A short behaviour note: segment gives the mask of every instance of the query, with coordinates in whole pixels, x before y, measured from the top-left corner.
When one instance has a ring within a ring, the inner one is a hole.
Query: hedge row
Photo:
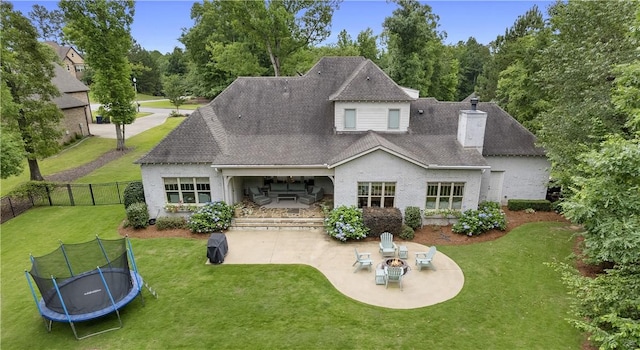
[[[520,211],[528,209],[532,209],[536,211],[553,211],[552,204],[549,200],[538,200],[516,199],[512,199],[508,201],[507,208],[512,211]]]

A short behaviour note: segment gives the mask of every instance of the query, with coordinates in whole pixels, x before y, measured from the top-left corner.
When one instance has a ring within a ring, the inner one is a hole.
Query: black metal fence
[[[60,184],[51,189],[47,187],[46,194],[34,194],[23,197],[13,197],[9,196],[1,198],[1,203],[0,222],[3,223],[8,220],[19,215],[29,209],[35,206],[89,206],[115,204],[123,204],[124,200],[123,193],[128,184],[135,181],[128,182],[120,182],[96,184]]]

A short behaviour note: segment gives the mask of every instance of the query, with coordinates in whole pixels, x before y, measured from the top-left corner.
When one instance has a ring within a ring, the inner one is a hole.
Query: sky
[[[553,1],[533,1],[515,0],[492,1],[472,0],[462,1],[450,0],[448,1],[419,1],[432,7],[432,12],[439,16],[439,30],[447,33],[446,44],[454,44],[460,41],[465,41],[472,36],[480,43],[487,44],[513,25],[518,16],[522,15],[534,5],[538,5],[539,9],[545,14],[547,8]],[[190,17],[190,10],[194,1],[144,0],[135,2],[135,15],[131,30],[133,38],[147,51],[159,50],[162,54],[173,51],[174,46],[184,47],[178,40],[184,28],[191,28],[194,24]],[[371,28],[376,36],[382,32],[382,24],[385,18],[391,16],[397,5],[383,0],[343,0],[339,9],[334,12],[330,36],[323,44],[335,43],[339,32],[345,28],[354,41],[360,31]],[[20,11],[27,17],[34,4],[44,5],[50,10],[57,8],[57,1],[19,1],[9,1],[14,5],[14,9]]]

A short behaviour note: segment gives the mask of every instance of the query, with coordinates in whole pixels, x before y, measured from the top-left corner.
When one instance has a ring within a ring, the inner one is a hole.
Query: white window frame
[[[391,207],[395,207],[396,191],[397,186],[396,182],[383,182],[377,181],[375,182],[358,182],[357,186],[358,186],[357,206],[361,208],[364,207],[371,207],[373,204],[378,203],[381,205],[373,205],[376,207],[383,207],[387,208]]]
[[[391,130],[398,130],[400,127],[400,109],[389,109],[388,112],[388,129]],[[393,114],[393,119],[392,117]]]
[[[344,110],[344,129],[351,130],[357,129],[356,128],[357,122],[356,124],[357,118],[356,109],[350,108],[348,108]],[[352,122],[352,126],[351,127],[350,122]]]
[[[427,182],[427,191],[425,201],[425,211],[434,210],[461,210],[464,199],[464,192],[465,182]],[[433,199],[430,202],[429,199]]]
[[[209,202],[212,200],[210,180],[206,177],[164,177],[163,182],[166,202],[173,204],[203,204]]]

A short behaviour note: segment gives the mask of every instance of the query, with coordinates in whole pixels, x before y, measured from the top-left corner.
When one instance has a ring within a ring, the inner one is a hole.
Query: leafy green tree
[[[0,124],[1,128],[0,139],[0,148],[2,152],[0,155],[0,177],[4,179],[12,176],[21,174],[23,170],[23,162],[26,157],[20,134],[5,121],[6,116],[14,115],[18,115],[19,111],[19,106],[13,100],[9,89],[4,80],[0,80]]]
[[[588,335],[590,341],[600,349],[605,350],[636,349],[640,348],[640,298],[640,265],[619,265],[594,278],[582,276],[575,272],[575,269],[565,265],[558,268],[562,273],[562,280],[569,288],[570,293],[573,297],[571,311],[572,317],[570,321],[574,326]]]
[[[550,43],[543,52],[544,59],[539,74],[552,107],[540,116],[541,128],[538,137],[553,165],[553,175],[562,184],[568,184],[580,163],[579,154],[599,148],[601,143],[611,134],[620,135],[625,138],[630,138],[627,127],[628,117],[626,113],[614,107],[612,96],[617,78],[617,70],[620,65],[638,62],[637,40],[632,37],[631,32],[635,14],[640,3],[636,1],[590,2],[570,1],[566,3],[560,1],[550,8],[550,20],[552,35]]]
[[[0,6],[0,40],[1,44],[0,61],[2,84],[2,124],[3,176],[16,172],[17,157],[24,153],[28,162],[31,180],[38,181],[44,180],[39,168],[38,160],[54,154],[59,150],[58,140],[61,135],[59,122],[63,114],[51,100],[60,94],[52,82],[54,75],[54,63],[57,59],[55,53],[46,45],[38,42],[38,33],[29,20],[14,10],[10,3],[2,2]]]
[[[180,75],[185,76],[188,72],[188,62],[182,49],[178,47],[174,47],[172,52],[166,54],[167,58],[167,66],[164,74],[169,75]]]
[[[272,0],[270,1],[222,1],[221,6],[224,14],[229,20],[236,31],[244,34],[249,41],[267,53],[275,76],[280,76],[282,60],[298,50],[320,42],[328,37],[330,33],[330,26],[334,10],[338,7],[340,0],[316,0],[296,1]]]
[[[94,72],[92,90],[96,99],[106,108],[106,115],[115,125],[117,140],[116,150],[125,150],[125,125],[130,124],[135,120],[136,109],[133,103],[135,95],[131,80],[131,68],[127,56],[133,41],[130,34],[130,27],[133,21],[134,9],[134,1],[76,0],[61,0],[60,5],[66,20],[65,35],[85,53],[85,60]]]
[[[482,71],[485,64],[490,58],[490,52],[488,46],[482,45],[473,37],[469,37],[466,42],[459,41],[456,45],[454,51],[454,55],[459,63],[459,76],[456,96],[456,100],[460,101],[472,94],[475,90],[478,78]]]
[[[64,19],[60,9],[55,9],[49,12],[46,7],[35,3],[28,15],[38,32],[40,38],[45,41],[52,41],[57,43],[61,42],[63,35],[62,29],[64,25]]]
[[[519,39],[532,35],[534,35],[545,28],[543,16],[536,4],[524,14],[518,17],[512,26],[506,29],[504,35],[500,35],[489,45],[491,54],[490,59],[485,62],[482,72],[478,78],[478,82],[475,90],[483,101],[491,101],[495,99],[498,86],[499,74],[503,71],[516,60],[527,60],[532,58],[529,53],[521,51],[517,43]]]
[[[432,13],[431,7],[414,0],[397,0],[399,8],[394,11],[391,17],[387,17],[383,23],[384,33],[387,39],[388,55],[388,74],[400,85],[416,89],[424,96],[430,96],[443,100],[452,100],[457,84],[458,64],[442,43],[443,35],[436,30],[438,25],[438,17]]]
[[[371,60],[377,64],[379,56],[379,51],[377,45],[377,36],[374,35],[371,28],[367,28],[359,33],[356,40],[356,45],[359,51],[359,55]]]
[[[564,215],[569,219],[584,226],[584,253],[592,263],[610,262],[623,264],[640,263],[640,215],[640,145],[640,140],[629,141],[617,136],[605,141],[599,150],[593,150],[579,157],[582,162],[578,168],[579,174],[572,177],[571,196],[563,204]]]
[[[183,105],[186,101],[184,97],[186,93],[186,85],[182,76],[178,75],[169,75],[164,78],[164,94],[175,107],[177,112],[179,113],[179,106]]]
[[[153,58],[150,52],[141,47],[135,40],[134,43],[128,55],[128,59],[132,67],[132,75],[136,78],[137,90],[139,93],[143,93],[158,96],[162,94],[162,83],[161,78],[162,74],[158,66],[157,60]]]

